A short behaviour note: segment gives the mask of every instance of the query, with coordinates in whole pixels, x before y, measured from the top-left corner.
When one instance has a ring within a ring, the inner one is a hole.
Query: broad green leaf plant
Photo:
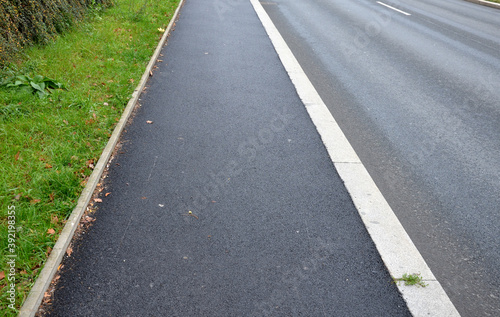
[[[10,77],[0,84],[0,86],[12,89],[17,89],[20,91],[26,91],[38,95],[41,100],[51,93],[51,89],[62,89],[67,90],[62,83],[58,82],[55,80],[41,75],[37,75],[32,78],[26,75],[20,75],[18,76]]]

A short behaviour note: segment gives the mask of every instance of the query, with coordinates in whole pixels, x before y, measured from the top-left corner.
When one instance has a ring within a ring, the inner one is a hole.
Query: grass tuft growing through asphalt
[[[423,278],[418,273],[414,274],[406,274],[406,273],[400,278],[394,278],[393,276],[393,282],[396,283],[400,282],[404,282],[406,286],[411,286],[415,285],[417,286],[426,287],[427,285],[423,280]]]
[[[68,217],[74,208],[87,179],[97,161],[141,76],[161,36],[158,28],[165,29],[177,6],[178,0],[153,1],[147,0],[115,0],[115,6],[104,11],[95,7],[87,20],[46,46],[32,48],[26,51],[23,59],[2,70],[0,74],[3,80],[12,75],[45,76],[63,84],[68,90],[53,89],[51,93],[42,98],[28,90],[0,87],[0,286],[1,316],[14,316],[30,290]],[[12,281],[11,276],[15,277],[15,309],[8,308]],[[10,263],[15,260],[14,270],[10,271]]]

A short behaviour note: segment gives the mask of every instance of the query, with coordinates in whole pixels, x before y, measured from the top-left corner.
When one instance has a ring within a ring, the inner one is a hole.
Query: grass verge
[[[105,11],[95,8],[87,20],[76,27],[70,32],[44,47],[35,47],[26,51],[23,58],[2,71],[2,78],[12,75],[45,76],[62,83],[68,90],[55,90],[43,99],[25,89],[0,87],[0,196],[0,299],[1,307],[0,316],[14,316],[26,297],[58,237],[82,190],[140,78],[162,34],[157,28],[165,29],[177,6],[178,0],[153,1],[149,0],[115,0],[115,6]],[[12,296],[16,302],[9,307]]]

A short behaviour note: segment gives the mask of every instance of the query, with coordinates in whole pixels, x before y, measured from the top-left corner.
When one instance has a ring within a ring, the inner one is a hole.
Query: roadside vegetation
[[[75,205],[82,190],[141,76],[179,1],[125,0],[95,1],[77,0],[90,5],[72,12],[60,10],[50,14],[65,14],[62,18],[54,17],[54,21],[65,21],[53,24],[53,29],[40,24],[36,27],[45,27],[45,37],[38,38],[31,33],[19,35],[26,40],[15,45],[4,40],[0,42],[0,188],[0,316],[15,316],[26,297]],[[9,308],[10,291],[11,276],[15,276],[15,304]],[[24,30],[0,29],[0,32],[29,32]],[[9,264],[15,259],[14,275]],[[0,6],[5,6],[8,1],[0,0]],[[9,54],[3,54],[7,49],[7,45],[11,46]],[[76,15],[76,19],[67,17],[70,13]]]
[[[406,274],[406,273],[400,278],[394,278],[393,276],[393,282],[395,283],[404,282],[404,285],[408,286],[412,286],[416,285],[417,286],[424,287],[429,286],[423,280],[419,273],[415,274]]]

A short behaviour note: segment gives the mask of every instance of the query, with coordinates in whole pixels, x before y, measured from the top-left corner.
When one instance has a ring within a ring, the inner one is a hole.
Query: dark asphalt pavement
[[[402,0],[380,1],[412,15],[406,15],[382,5],[377,0],[343,1],[321,0],[300,1],[294,0],[265,1],[264,7],[295,55],[420,252],[462,316],[500,316],[500,54],[500,10],[460,0]]]
[[[122,138],[123,146],[111,166],[93,226],[74,247],[72,256],[65,261],[50,314],[54,316],[410,316],[407,307],[382,262],[309,117],[250,3],[246,1],[188,0],[182,10],[180,18],[163,52],[164,56],[141,99],[141,106]]]

